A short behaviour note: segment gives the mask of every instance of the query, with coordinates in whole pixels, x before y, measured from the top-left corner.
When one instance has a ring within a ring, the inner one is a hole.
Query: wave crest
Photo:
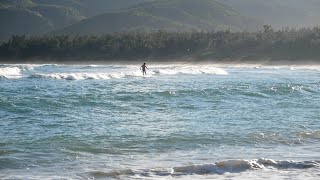
[[[177,167],[172,168],[171,174],[201,174],[199,175],[208,174],[223,174],[227,172],[232,173],[237,173],[252,169],[264,169],[268,168],[283,169],[301,169],[312,168],[318,166],[318,162],[312,161],[299,162],[291,161],[276,161],[271,159],[267,159],[261,158],[257,160],[230,160],[218,162],[211,164],[200,165],[196,165]]]
[[[21,69],[17,67],[3,67],[5,68],[0,68],[0,77],[11,79],[12,78],[19,78],[21,75]]]
[[[212,67],[198,66],[200,67],[188,66],[180,66],[176,67],[169,67],[161,68],[157,70],[152,71],[157,74],[173,75],[178,74],[209,74],[224,75],[228,75],[228,72],[221,68]]]
[[[33,78],[49,78],[54,79],[75,80],[96,79],[116,79],[128,77],[142,77],[143,75],[141,71],[137,70],[133,71],[129,71],[113,72],[94,72],[90,73],[88,72],[66,73],[62,73],[42,74],[40,73],[31,75],[28,77]],[[228,74],[227,72],[222,69],[218,68],[200,68],[178,67],[174,67],[172,68],[166,68],[155,70],[151,70],[147,71],[147,75],[144,77],[152,77],[158,75],[165,75],[186,74],[211,74],[224,75]]]
[[[302,132],[298,132],[297,135],[298,137],[303,138],[319,139],[320,139],[320,131],[300,131]]]
[[[28,77],[33,78],[47,78],[56,79],[73,80],[77,80],[96,79],[116,79],[133,76],[134,77],[142,76],[142,73],[140,72],[126,72],[128,73],[122,72],[115,72],[111,73],[62,73],[44,74],[34,74]]]
[[[194,165],[175,167],[171,169],[158,169],[156,168],[148,169],[130,170],[132,169],[115,170],[107,172],[101,171],[97,171],[89,172],[90,176],[92,176],[96,178],[117,177],[125,175],[132,176],[136,175],[145,177],[160,176],[179,176],[196,174],[199,175],[213,174],[217,174],[221,175],[225,173],[239,173],[250,170],[268,170],[273,169],[277,170],[290,169],[303,169],[314,168],[319,166],[319,161],[308,161],[298,162],[285,160],[283,161],[278,161],[271,159],[259,158],[261,159],[249,160],[228,160],[216,162],[212,164]]]
[[[122,170],[116,170],[108,172],[98,171],[90,172],[90,175],[96,178],[102,178],[111,177],[115,177],[123,175],[131,175],[131,176],[135,174],[131,169],[124,169]]]

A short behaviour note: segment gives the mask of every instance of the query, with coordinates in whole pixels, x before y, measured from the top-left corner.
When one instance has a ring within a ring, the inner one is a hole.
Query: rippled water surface
[[[143,77],[138,65],[113,64],[109,65],[10,65],[2,64],[0,68],[0,179],[187,179],[320,179],[320,67],[314,66],[297,67],[293,66],[221,66],[209,64],[204,65],[180,64],[148,64],[147,76]]]

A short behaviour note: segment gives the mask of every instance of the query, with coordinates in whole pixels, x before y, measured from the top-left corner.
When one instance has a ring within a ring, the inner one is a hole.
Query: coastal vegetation
[[[280,30],[274,30],[270,25],[265,25],[262,30],[255,32],[234,32],[227,30],[223,31],[199,32],[170,32],[166,31],[144,32],[133,32],[111,33],[99,36],[89,35],[79,36],[63,35],[51,36],[47,35],[41,36],[34,36],[16,35],[0,45],[0,55],[1,61],[6,61],[13,62],[31,60],[41,60],[45,59],[61,61],[62,62],[70,60],[84,61],[93,60],[107,61],[120,60],[134,60],[143,58],[163,60],[167,59],[178,59],[217,60],[221,61],[226,60],[288,60],[295,61],[308,59],[308,60],[320,58],[320,27],[297,29],[292,29],[288,28]]]

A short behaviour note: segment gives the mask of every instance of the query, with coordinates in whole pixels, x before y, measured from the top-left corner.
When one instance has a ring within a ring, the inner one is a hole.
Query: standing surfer
[[[146,75],[146,67],[148,69],[146,65],[146,63],[144,63],[140,68],[140,70],[142,70],[143,75]]]

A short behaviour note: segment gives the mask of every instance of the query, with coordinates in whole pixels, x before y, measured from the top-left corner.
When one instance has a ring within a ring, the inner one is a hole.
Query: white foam
[[[34,68],[39,67],[45,66],[47,65],[31,64],[0,64],[0,77],[2,77],[10,79],[14,79],[23,77],[23,72],[26,72],[34,70]]]
[[[98,65],[93,65],[85,66],[83,71],[74,72],[74,65],[64,65],[66,72],[54,72],[55,67],[63,65],[49,64],[16,64],[14,65],[4,64],[0,66],[0,76],[6,78],[21,78],[23,73],[26,72],[26,76],[33,78],[46,78],[57,79],[74,80],[97,79],[116,79],[128,77],[139,77],[143,76],[142,72],[139,70],[140,66],[136,65],[111,65],[113,66],[105,65],[102,66]],[[191,74],[191,75],[204,74],[227,75],[228,73],[224,69],[215,67],[210,65],[181,65],[173,64],[171,65],[150,65],[145,77],[152,77],[162,75],[168,75]],[[34,69],[40,67],[53,67],[49,69]],[[68,67],[70,67],[70,72],[68,68]],[[47,72],[52,72],[50,74]]]
[[[30,70],[32,70],[37,67],[41,67],[45,65],[33,64],[16,64],[15,66],[20,68],[21,69],[25,71]]]
[[[101,73],[54,73],[50,74],[35,74],[30,76],[33,78],[46,78],[57,79],[74,80],[94,79],[108,79],[112,78],[107,74]]]
[[[71,73],[60,73],[44,74],[40,73],[32,75],[31,76],[31,77],[36,78],[47,78],[58,79],[73,80],[96,79],[118,79],[128,77],[139,77],[143,76],[142,72],[138,70],[134,70],[130,71],[130,69],[134,69],[132,67],[126,71],[118,72],[103,72],[85,73],[81,72]],[[165,75],[186,74],[194,74],[192,75],[201,74],[208,74],[227,75],[228,73],[224,70],[220,68],[206,67],[200,68],[202,67],[183,66],[180,66],[176,67],[164,67],[157,69],[153,68],[149,70],[147,70],[147,75],[144,77],[152,77],[156,75]],[[137,67],[134,68],[137,69]]]
[[[2,64],[2,66],[9,67],[17,67],[22,70],[32,70],[37,67],[50,66],[59,66],[55,64]]]
[[[36,74],[29,76],[32,78],[47,78],[56,79],[75,80],[96,79],[118,79],[126,77],[135,77],[142,76],[142,74],[140,71],[137,71],[133,72],[119,72],[101,73],[61,73],[43,74]]]
[[[320,71],[320,65],[272,65],[254,64],[215,64],[216,67],[236,68],[240,68],[257,69],[267,69],[276,70],[287,69],[292,71],[299,70],[305,70]]]
[[[17,78],[21,77],[21,69],[17,67],[3,67],[5,68],[0,68],[0,77],[9,78],[7,79]]]
[[[167,66],[161,67],[160,65],[157,70],[153,70],[153,72],[160,74],[174,75],[177,74],[194,74],[192,75],[201,74],[210,74],[223,75],[227,75],[228,73],[223,69],[210,66],[206,66],[200,65],[201,66],[189,65],[185,65],[183,66]],[[155,68],[157,68],[156,66]]]

